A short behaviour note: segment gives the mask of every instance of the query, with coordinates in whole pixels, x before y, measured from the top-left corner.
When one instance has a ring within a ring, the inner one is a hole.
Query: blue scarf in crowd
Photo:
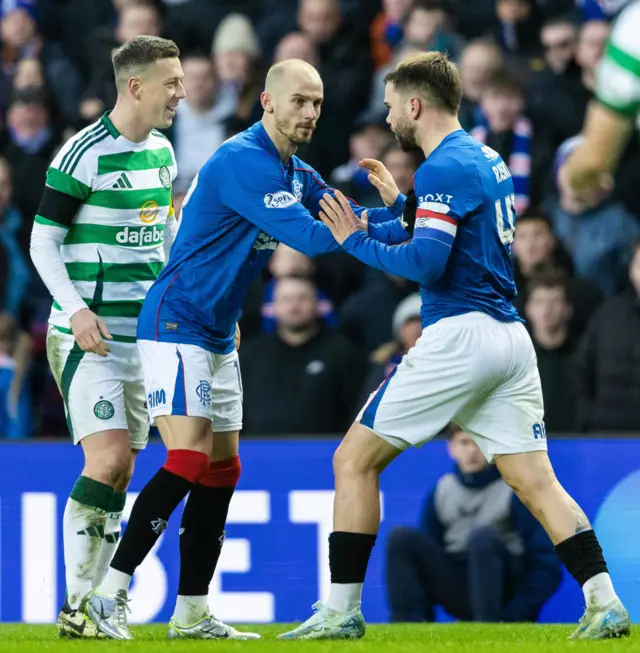
[[[513,139],[511,151],[507,165],[512,176],[514,186],[516,214],[519,215],[526,211],[530,203],[530,181],[532,162],[531,158],[533,130],[532,123],[528,118],[521,116],[516,121],[513,131]],[[482,143],[486,143],[489,131],[486,125],[479,125],[471,130],[471,136]]]

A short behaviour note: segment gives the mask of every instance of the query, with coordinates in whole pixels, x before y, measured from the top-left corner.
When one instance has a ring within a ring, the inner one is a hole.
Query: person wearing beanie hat
[[[236,133],[246,128],[258,118],[257,113],[260,93],[261,69],[260,63],[261,49],[255,30],[249,19],[241,13],[231,13],[222,20],[215,33],[212,45],[212,54],[219,86],[220,97],[230,96],[236,99],[236,113],[228,122],[229,133]]]
[[[234,83],[242,83],[249,73],[251,62],[259,59],[261,55],[259,41],[250,20],[244,15],[237,13],[227,15],[222,21],[215,32],[212,47],[212,53],[216,66],[218,76],[221,84]]]

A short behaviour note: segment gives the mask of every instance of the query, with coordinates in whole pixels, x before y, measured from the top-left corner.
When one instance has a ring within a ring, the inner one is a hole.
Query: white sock
[[[329,608],[341,613],[345,613],[360,607],[363,584],[359,583],[339,584],[341,583],[331,583],[329,597],[327,604]]]
[[[128,592],[132,577],[132,576],[111,567],[108,568],[105,578],[99,586],[96,591],[100,595],[105,596],[113,594],[120,590]]]
[[[121,532],[121,526],[123,513],[121,512],[107,514],[104,530],[104,538],[98,556],[96,568],[93,580],[93,588],[98,587],[103,581],[117,547]]]
[[[603,572],[589,579],[583,586],[583,590],[585,601],[587,608],[596,609],[604,607],[618,598],[614,588],[609,573]]]
[[[208,595],[198,596],[194,596],[178,595],[172,619],[180,625],[191,625],[198,621],[208,613]]]
[[[93,586],[93,580],[100,550],[102,545],[104,529],[106,521],[106,514],[104,510],[81,503],[69,497],[65,507],[63,519],[63,541],[67,595],[67,600],[71,609],[77,609],[82,599],[89,593]]]

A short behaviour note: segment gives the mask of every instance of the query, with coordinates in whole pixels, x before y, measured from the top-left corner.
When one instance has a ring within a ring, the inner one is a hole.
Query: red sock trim
[[[236,487],[241,473],[241,463],[238,455],[235,457],[221,461],[210,463],[207,473],[198,481],[202,485],[210,487]]]
[[[185,479],[191,483],[196,484],[209,471],[209,456],[201,452],[190,450],[179,449],[168,451],[166,461],[162,468]]]

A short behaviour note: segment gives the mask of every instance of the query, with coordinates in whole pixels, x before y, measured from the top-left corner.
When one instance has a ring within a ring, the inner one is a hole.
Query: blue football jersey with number
[[[514,186],[508,168],[497,152],[483,145],[462,130],[450,134],[422,165],[415,175],[414,186],[418,201],[414,238],[436,238],[449,243],[452,248],[444,272],[436,283],[421,287],[423,322],[425,327],[441,318],[476,310],[485,312],[502,321],[511,321],[519,319],[512,302],[516,294],[511,249],[514,234],[515,208]]]
[[[325,193],[333,193],[314,169],[294,155],[284,163],[262,124],[258,123],[224,143],[201,169],[192,184],[183,202],[178,233],[167,264],[148,292],[138,320],[137,339],[192,344],[217,353],[227,353],[233,350],[235,326],[249,288],[281,242],[311,257],[340,249],[328,228],[317,219],[320,200]],[[380,232],[387,238],[386,220],[398,224],[404,199],[402,195],[393,207],[368,209],[369,223],[380,223]],[[359,216],[365,208],[353,205],[354,212]]]
[[[507,166],[495,151],[480,143],[462,129],[449,134],[425,160],[414,176],[414,189],[417,201],[413,237],[410,242],[393,247],[376,241],[361,232],[353,234],[343,243],[343,248],[361,261],[394,275],[418,281],[422,300],[421,324],[426,327],[444,318],[475,311],[484,312],[501,321],[514,321],[520,319],[512,302],[516,294],[511,255],[515,217],[515,199],[513,182]]]

